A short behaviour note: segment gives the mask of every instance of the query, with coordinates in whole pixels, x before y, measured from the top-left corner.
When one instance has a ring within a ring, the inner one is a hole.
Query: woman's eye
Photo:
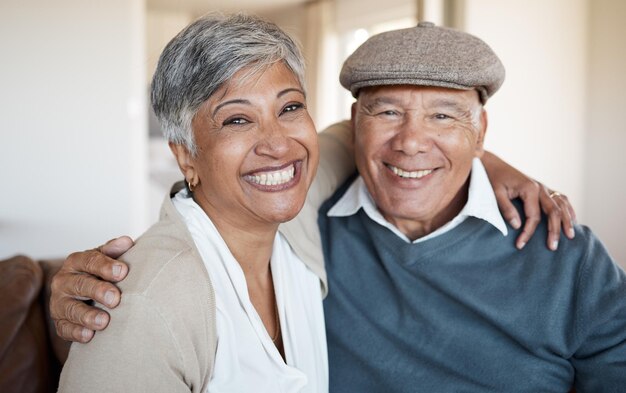
[[[243,125],[248,123],[249,122],[245,119],[240,117],[233,117],[235,118],[230,118],[226,120],[223,122],[223,126],[232,125]]]
[[[284,113],[289,112],[293,112],[298,110],[299,109],[304,108],[304,104],[300,103],[291,103],[293,104],[289,104],[283,108],[282,112]]]

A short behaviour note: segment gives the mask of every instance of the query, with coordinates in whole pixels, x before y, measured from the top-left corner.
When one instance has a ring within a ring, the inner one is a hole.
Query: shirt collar
[[[454,228],[468,217],[474,217],[484,220],[500,231],[505,237],[508,233],[506,225],[499,211],[494,193],[484,167],[480,159],[475,158],[472,163],[472,168],[468,193],[468,200],[466,204],[457,216],[447,224],[426,236],[413,242],[420,242],[438,236]],[[361,176],[359,176],[350,186],[343,196],[339,199],[327,213],[328,217],[342,217],[356,214],[360,208],[374,221],[388,228],[405,241],[410,242],[408,238],[396,227],[385,219],[377,208]]]

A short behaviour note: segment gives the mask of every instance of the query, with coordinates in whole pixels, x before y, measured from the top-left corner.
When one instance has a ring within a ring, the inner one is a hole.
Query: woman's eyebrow
[[[223,102],[216,106],[212,113],[214,117],[216,113],[223,107],[227,105],[234,104],[238,104],[251,105],[251,101],[244,99],[234,99]],[[300,93],[304,96],[304,92],[300,89],[296,88],[288,88],[281,91],[277,94],[277,98],[278,98],[290,92],[296,92]]]
[[[306,96],[304,92],[300,89],[296,88],[288,88],[281,91],[277,94],[277,98],[279,98],[284,95],[290,92],[297,92],[303,95],[304,96]]]
[[[215,108],[212,114],[214,117],[218,110],[227,105],[234,104],[242,104],[249,105],[251,104],[249,100],[243,99],[232,99],[219,104]]]

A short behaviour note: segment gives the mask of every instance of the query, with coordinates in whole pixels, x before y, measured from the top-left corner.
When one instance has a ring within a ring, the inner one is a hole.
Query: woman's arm
[[[561,229],[568,238],[572,239],[574,235],[573,224],[576,218],[575,213],[566,196],[562,194],[553,192],[542,184],[528,177],[490,152],[486,152],[481,159],[485,167],[495,193],[499,208],[505,219],[515,228],[520,228],[522,222],[517,210],[510,200],[520,197],[524,204],[525,221],[523,230],[516,241],[516,245],[519,249],[523,248],[533,234],[541,218],[541,210],[548,216],[548,226],[549,230],[547,244],[549,249],[557,250]]]
[[[107,329],[95,335],[89,345],[74,343],[63,369],[60,380],[59,392],[137,392],[141,391],[158,392],[191,392],[183,378],[186,372],[178,346],[174,342],[171,332],[158,310],[149,299],[140,295],[125,295],[123,304],[111,311],[112,317]]]

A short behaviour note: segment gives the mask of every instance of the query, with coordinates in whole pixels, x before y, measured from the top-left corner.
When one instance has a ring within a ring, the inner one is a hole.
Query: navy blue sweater
[[[513,246],[517,232],[510,227],[506,237],[491,225],[479,219],[469,218],[454,230],[422,243],[408,244],[388,230],[372,221],[362,210],[350,217],[327,217],[326,213],[346,190],[344,186],[320,210],[319,220],[329,284],[329,294],[324,303],[328,341],[331,392],[567,392],[574,384],[579,392],[626,392],[626,278],[623,271],[613,262],[600,242],[586,227],[577,226],[575,240],[562,240],[557,252],[546,249],[547,221],[543,221],[524,249],[519,251]]]

